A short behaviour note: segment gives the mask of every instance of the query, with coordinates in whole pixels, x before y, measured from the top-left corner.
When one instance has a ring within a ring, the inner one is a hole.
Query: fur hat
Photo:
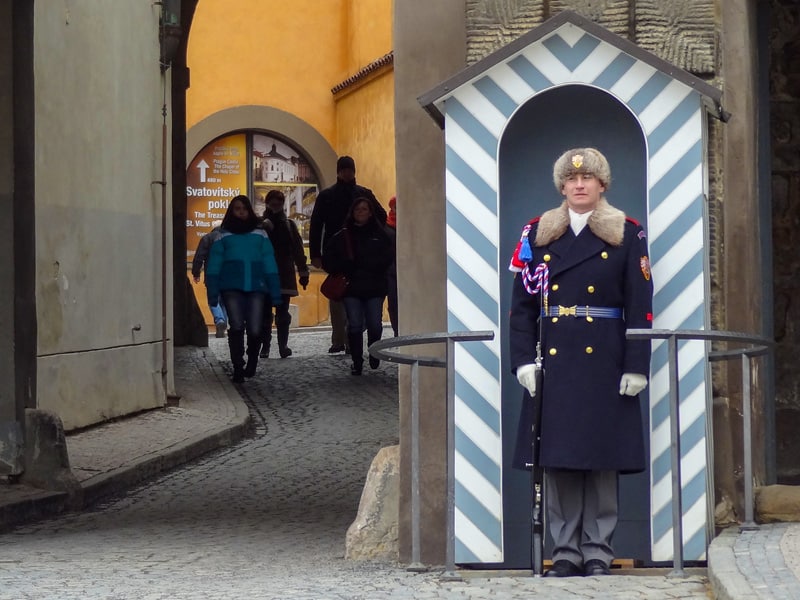
[[[337,168],[336,166],[337,173],[342,170],[347,169],[351,169],[355,172],[355,163],[353,158],[349,156],[340,156],[337,161]]]
[[[595,148],[588,147],[571,149],[563,153],[555,162],[553,172],[553,183],[560,194],[567,177],[577,173],[589,173],[595,175],[606,189],[610,188],[611,180],[610,167],[604,155]]]

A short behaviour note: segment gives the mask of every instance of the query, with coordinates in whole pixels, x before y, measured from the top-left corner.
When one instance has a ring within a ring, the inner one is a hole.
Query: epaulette
[[[528,235],[532,227],[540,221],[541,217],[537,216],[529,221],[525,226],[515,249],[509,264],[509,270],[513,272],[520,272],[524,269],[525,265],[531,258],[531,252],[528,239]]]

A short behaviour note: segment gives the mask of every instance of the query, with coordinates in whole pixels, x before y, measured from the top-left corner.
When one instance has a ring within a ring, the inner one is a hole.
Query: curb
[[[707,568],[708,578],[716,600],[750,600],[759,597],[738,568],[734,548],[739,534],[737,525],[726,529],[713,539],[708,549],[708,555]]]
[[[204,372],[204,389],[216,386],[233,409],[233,414],[223,426],[197,434],[186,440],[161,449],[150,455],[142,457],[125,466],[95,476],[81,482],[82,493],[81,506],[85,508],[106,496],[122,492],[148,479],[192,461],[212,451],[235,444],[247,436],[251,427],[251,417],[247,406],[225,376],[220,373],[215,364],[208,363],[209,370]]]
[[[81,507],[86,508],[107,496],[122,492],[146,480],[199,458],[209,452],[235,444],[246,436],[249,430],[250,416],[247,416],[240,422],[207,434],[200,434],[189,440],[158,453],[151,457],[139,460],[130,465],[95,476],[81,483],[82,494]]]
[[[0,506],[0,532],[7,532],[15,527],[63,513],[70,504],[70,495],[64,491],[35,491],[27,498],[5,504]]]
[[[220,425],[195,434],[186,439],[131,460],[128,464],[93,476],[80,482],[69,490],[43,490],[27,487],[18,498],[0,503],[0,531],[4,532],[25,524],[71,512],[80,511],[89,507],[105,497],[121,493],[148,479],[197,459],[210,452],[236,444],[249,435],[251,428],[251,416],[248,408],[238,393],[213,364],[209,364],[201,385],[203,390],[217,389],[220,402],[226,402],[230,407],[230,416]],[[193,395],[189,391],[187,399]]]

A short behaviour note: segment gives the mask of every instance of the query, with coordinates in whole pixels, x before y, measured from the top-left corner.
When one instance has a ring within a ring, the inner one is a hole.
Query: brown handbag
[[[335,274],[329,274],[322,283],[320,287],[320,292],[330,300],[339,301],[343,298],[346,292],[349,282],[346,276],[342,273]]]
[[[347,276],[343,273],[332,273],[327,275],[320,287],[320,291],[327,299],[340,302],[346,293],[349,282]],[[349,230],[344,229],[342,233],[344,237],[347,257],[352,260],[354,256]]]

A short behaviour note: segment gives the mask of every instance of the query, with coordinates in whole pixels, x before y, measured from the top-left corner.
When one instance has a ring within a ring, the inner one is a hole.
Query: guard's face
[[[574,173],[566,178],[561,190],[566,199],[569,208],[579,213],[584,213],[595,209],[605,188],[597,177],[590,173]]]

